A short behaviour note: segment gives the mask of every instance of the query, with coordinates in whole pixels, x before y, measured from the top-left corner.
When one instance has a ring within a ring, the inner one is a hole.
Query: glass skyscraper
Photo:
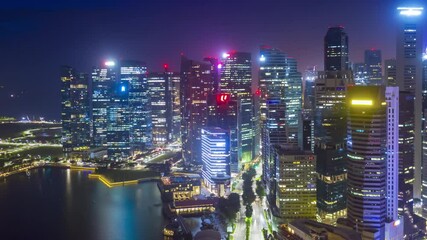
[[[116,78],[116,67],[114,61],[106,61],[99,67],[94,69],[92,73],[92,137],[93,139],[91,144],[95,147],[107,147],[107,109],[111,99],[112,90],[114,83],[117,79]]]
[[[230,93],[232,98],[236,98],[238,102],[239,106],[238,114],[241,121],[238,125],[240,134],[239,139],[239,146],[241,149],[241,157],[242,163],[250,161],[253,159],[254,147],[254,122],[253,124],[254,117],[253,106],[252,83],[252,70],[251,53],[237,52],[232,51],[223,55],[220,79],[220,90],[226,93]]]
[[[230,177],[230,136],[228,131],[220,128],[202,128],[201,132],[202,144],[202,160],[203,164],[202,175],[204,181],[209,190],[219,196],[223,196],[227,189],[229,185]]]
[[[72,68],[64,65],[61,70],[61,96],[62,100],[61,102],[62,110],[61,114],[62,130],[62,136],[61,140],[63,145],[63,151],[67,157],[71,157],[75,155],[79,157],[87,157],[90,146],[90,114],[89,101],[88,76],[82,73],[78,73]]]
[[[375,49],[368,49],[370,50],[365,50],[365,63],[367,74],[367,81],[368,79],[367,85],[381,85],[382,83],[382,63],[381,50]]]

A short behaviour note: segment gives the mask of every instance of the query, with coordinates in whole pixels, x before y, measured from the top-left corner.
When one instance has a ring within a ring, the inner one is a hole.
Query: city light
[[[353,100],[351,101],[352,105],[362,105],[369,106],[373,104],[372,100]]]
[[[222,64],[220,63],[217,65],[218,69],[221,69],[222,68]]]
[[[105,67],[106,66],[110,67],[115,66],[115,62],[113,61],[106,61],[105,63]]]
[[[265,56],[263,55],[261,55],[260,60],[261,62],[265,62],[266,60]]]
[[[226,58],[230,56],[231,55],[227,53],[223,53],[222,56],[224,58]]]
[[[400,11],[400,15],[409,16],[420,16],[422,14],[423,8],[424,7],[399,7],[396,9]]]

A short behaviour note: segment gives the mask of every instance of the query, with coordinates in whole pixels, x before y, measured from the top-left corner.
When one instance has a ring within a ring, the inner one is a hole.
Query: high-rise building
[[[345,71],[331,71],[319,72],[319,76],[315,84],[315,101],[316,105],[313,114],[313,135],[312,139],[315,153],[317,157],[317,202],[318,212],[322,220],[326,223],[334,224],[339,217],[345,216],[346,202],[346,184],[347,174],[345,166],[346,124],[346,108],[345,100],[347,87],[354,84],[352,71],[347,70]]]
[[[348,114],[347,129],[347,159],[348,180],[347,199],[347,216],[350,223],[357,231],[361,231],[363,235],[368,234],[371,239],[403,239],[403,228],[397,213],[398,206],[397,202],[398,186],[398,131],[399,109],[399,91],[397,87],[368,86],[354,86],[348,88],[347,95]]]
[[[403,214],[406,209],[412,212],[413,200],[414,169],[414,116],[413,114],[414,110],[414,96],[410,92],[404,91],[400,91],[399,102],[399,177],[399,214]]]
[[[396,77],[397,79],[396,66],[396,60],[394,59],[386,59],[384,63],[384,74],[385,72],[384,79],[384,85],[389,86],[397,86],[397,82]]]
[[[129,128],[129,137],[130,145],[133,151],[144,151],[148,149],[152,146],[152,125],[150,99],[150,94],[148,86],[147,69],[146,65],[144,63],[137,61],[125,60],[120,63],[120,80],[128,85],[128,107],[129,115],[128,119],[130,127]]]
[[[202,175],[204,182],[210,191],[214,193],[219,196],[223,196],[229,188],[230,180],[230,139],[229,132],[220,128],[202,128],[201,132],[202,138],[202,158],[203,164]]]
[[[113,85],[116,80],[116,65],[114,61],[106,61],[99,67],[94,69],[92,73],[92,98],[91,96],[92,104],[92,145],[95,147],[107,147],[107,109],[111,99]]]
[[[232,173],[238,173],[240,168],[239,164],[239,160],[241,155],[241,150],[239,147],[239,142],[238,125],[240,121],[240,115],[238,111],[239,107],[237,99],[232,98],[231,94],[227,93],[218,93],[208,96],[208,127],[218,127],[229,132],[230,134],[230,167]]]
[[[61,96],[62,100],[61,102],[62,110],[61,114],[62,130],[62,139],[63,151],[67,157],[71,157],[75,155],[82,157],[86,156],[90,147],[90,113],[89,104],[88,81],[88,76],[85,74],[79,74],[72,68],[64,65],[61,70],[61,80],[62,84],[61,89]]]
[[[169,71],[167,63],[164,66],[164,72],[151,72],[148,78],[148,82],[151,98],[151,105],[153,128],[153,143],[160,145],[165,144],[178,139],[180,130],[180,105],[179,90],[180,78],[179,74]]]
[[[423,215],[427,215],[427,180],[426,182],[427,176],[427,51],[423,56],[423,71],[422,80],[423,78],[422,85],[422,105],[423,117],[422,128],[423,132],[422,141],[423,152],[422,165],[423,169],[422,174],[422,191],[421,198],[423,205],[422,204],[422,209]]]
[[[365,50],[365,63],[367,74],[367,81],[368,79],[367,85],[381,85],[382,83],[382,63],[381,50],[375,49],[368,49],[370,50]]]
[[[127,159],[131,155],[130,136],[130,132],[131,126],[130,117],[131,111],[129,107],[129,82],[125,81],[117,81],[113,83],[113,87],[111,90],[111,97],[110,102],[107,107],[107,153],[109,160],[118,161]]]
[[[220,78],[220,88],[222,92],[231,94],[231,97],[237,99],[239,106],[238,114],[240,114],[239,133],[239,148],[241,148],[241,161],[242,163],[250,161],[253,159],[254,147],[254,135],[253,122],[254,118],[253,105],[252,82],[252,71],[251,54],[249,53],[231,51],[233,52],[223,54]]]
[[[421,156],[422,152],[421,143],[422,100],[422,24],[423,20],[422,17],[423,7],[400,7],[397,9],[400,16],[400,21],[397,40],[396,53],[396,78],[400,91],[407,91],[414,95],[415,99],[414,104],[414,155],[415,171],[414,194],[414,198],[421,198]],[[427,177],[424,182],[427,187]]]
[[[319,73],[318,77],[315,82],[315,108],[313,114],[313,121],[312,126],[313,130],[312,143],[314,151],[317,157],[317,201],[318,213],[323,222],[334,225],[339,217],[345,216],[346,212],[346,188],[347,174],[345,166],[346,146],[346,106],[345,102],[347,86],[354,85],[353,72],[349,70],[348,49],[348,37],[343,27],[331,27],[328,30],[324,39],[325,71]]]
[[[183,157],[186,163],[201,163],[201,129],[207,126],[208,107],[207,102],[207,95],[212,92],[214,88],[215,79],[211,68],[211,64],[190,60],[183,56],[181,58],[181,72],[180,95],[181,112],[182,116],[181,123],[181,133]]]
[[[277,197],[276,204],[280,213],[281,222],[286,223],[298,219],[316,219],[316,214],[317,210],[316,205],[316,156],[308,151],[308,153],[297,149],[287,149],[279,146],[275,146],[273,155],[276,160],[278,169],[277,174]]]
[[[262,129],[262,144],[263,176],[267,191],[269,200],[272,204],[276,202],[276,160],[270,152],[274,150],[273,145],[284,145],[295,148],[302,145],[302,133],[300,136],[302,100],[302,78],[300,73],[298,72],[295,59],[289,57],[284,53],[278,49],[265,46],[261,46],[260,51],[259,91],[260,95],[260,117]]]
[[[348,37],[344,30],[342,26],[336,27],[330,27],[328,30],[326,35],[324,39],[324,64],[325,71],[344,71],[349,69],[349,54]]]

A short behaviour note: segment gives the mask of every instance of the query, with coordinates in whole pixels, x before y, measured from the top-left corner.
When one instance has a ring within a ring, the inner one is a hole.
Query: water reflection
[[[160,194],[155,183],[146,183],[137,185],[113,188],[109,188],[96,180],[87,178],[87,173],[60,169],[48,169],[32,170],[30,178],[26,177],[25,173],[12,176],[5,182],[0,182],[0,230],[2,234],[1,239],[125,239],[143,239],[152,240],[161,239],[161,235],[164,221],[161,211],[161,205],[154,205],[160,202]]]

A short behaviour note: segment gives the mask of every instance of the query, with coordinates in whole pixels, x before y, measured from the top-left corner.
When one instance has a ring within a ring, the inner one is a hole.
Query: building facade
[[[61,102],[62,110],[61,114],[62,130],[62,136],[61,140],[63,147],[63,151],[67,157],[71,157],[73,155],[77,155],[83,157],[86,155],[90,147],[90,114],[89,101],[88,76],[85,74],[79,74],[72,68],[64,65],[61,69]]]
[[[231,171],[230,170],[230,136],[229,132],[220,128],[202,128],[201,132],[202,134],[202,160],[203,162],[202,177],[205,184],[210,191],[218,196],[223,196],[229,189]]]

